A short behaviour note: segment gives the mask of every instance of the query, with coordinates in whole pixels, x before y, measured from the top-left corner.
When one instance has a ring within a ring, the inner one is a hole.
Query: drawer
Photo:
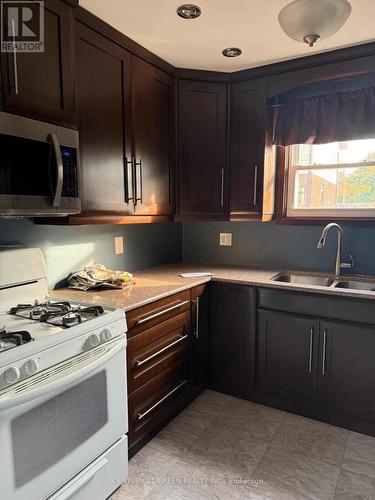
[[[320,294],[311,294],[303,292],[295,292],[271,289],[260,288],[258,292],[258,307],[266,309],[270,309],[285,312],[290,312],[305,315],[342,320],[347,321],[375,324],[375,310],[373,300],[368,300],[335,296]]]
[[[164,298],[130,311],[126,313],[128,329],[128,339],[158,324],[184,312],[190,310],[190,289],[177,294]]]
[[[182,359],[187,358],[188,354],[190,339],[190,312],[186,311],[155,326],[129,339],[127,350],[128,382],[128,391],[131,393],[171,366],[175,365]]]
[[[181,361],[180,363],[166,370],[136,391],[129,395],[129,444],[131,448],[140,440],[146,441],[155,433],[187,404],[190,398],[190,394],[189,367],[187,362]]]
[[[83,500],[104,499],[108,498],[112,493],[128,479],[128,441],[127,436],[124,436],[107,450],[104,454],[100,456],[50,497],[49,500],[59,500],[66,499]]]

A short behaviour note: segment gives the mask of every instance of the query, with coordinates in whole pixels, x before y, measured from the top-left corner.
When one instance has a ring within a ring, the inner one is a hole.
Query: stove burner
[[[25,344],[34,340],[29,333],[30,332],[25,331],[21,331],[9,332],[6,331],[5,327],[4,327],[0,329],[0,343],[2,342],[6,344],[8,343],[13,344],[15,345],[13,346],[19,346]]]
[[[52,311],[60,314],[69,311],[71,307],[69,302],[58,302],[52,303],[48,301],[41,303],[35,301],[33,305],[31,304],[20,304],[15,307],[11,308],[9,312],[10,314],[19,316],[26,317],[22,312],[28,313],[29,319],[34,319],[38,320],[43,314],[49,312],[47,311]]]
[[[99,306],[80,307],[80,306],[72,307],[69,302],[52,302],[48,301],[40,303],[36,300],[34,304],[20,304],[10,309],[9,314],[16,316],[54,325],[68,328],[90,319],[104,313],[103,307]]]

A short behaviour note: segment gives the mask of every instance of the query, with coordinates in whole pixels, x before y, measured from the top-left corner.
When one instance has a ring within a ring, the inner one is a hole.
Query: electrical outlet
[[[220,246],[232,246],[232,233],[220,233]]]
[[[121,235],[120,237],[116,237],[114,238],[115,248],[115,253],[116,255],[120,255],[124,253],[124,247],[123,238]]]

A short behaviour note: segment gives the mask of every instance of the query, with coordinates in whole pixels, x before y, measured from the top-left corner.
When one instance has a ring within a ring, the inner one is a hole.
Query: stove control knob
[[[26,374],[30,376],[34,374],[38,371],[39,367],[37,360],[31,359],[24,364],[24,370]]]
[[[111,339],[112,335],[111,331],[109,329],[105,329],[101,332],[100,337],[102,342],[109,341],[107,340]]]
[[[87,342],[89,346],[89,347],[93,348],[99,345],[101,341],[99,335],[95,333],[93,333],[88,337]]]
[[[4,378],[7,384],[13,384],[19,381],[21,374],[20,375],[20,370],[16,367],[9,367],[4,373]]]

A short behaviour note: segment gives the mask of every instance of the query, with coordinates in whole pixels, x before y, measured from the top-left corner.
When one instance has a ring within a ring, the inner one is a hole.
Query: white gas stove
[[[126,322],[124,312],[119,309],[67,301],[58,301],[49,298],[44,260],[40,249],[21,249],[0,252],[0,441],[7,444],[0,451],[0,462],[4,465],[0,479],[0,489],[8,500],[43,500],[47,498],[62,500],[73,495],[75,499],[105,500],[127,477],[127,442],[126,335]]]

